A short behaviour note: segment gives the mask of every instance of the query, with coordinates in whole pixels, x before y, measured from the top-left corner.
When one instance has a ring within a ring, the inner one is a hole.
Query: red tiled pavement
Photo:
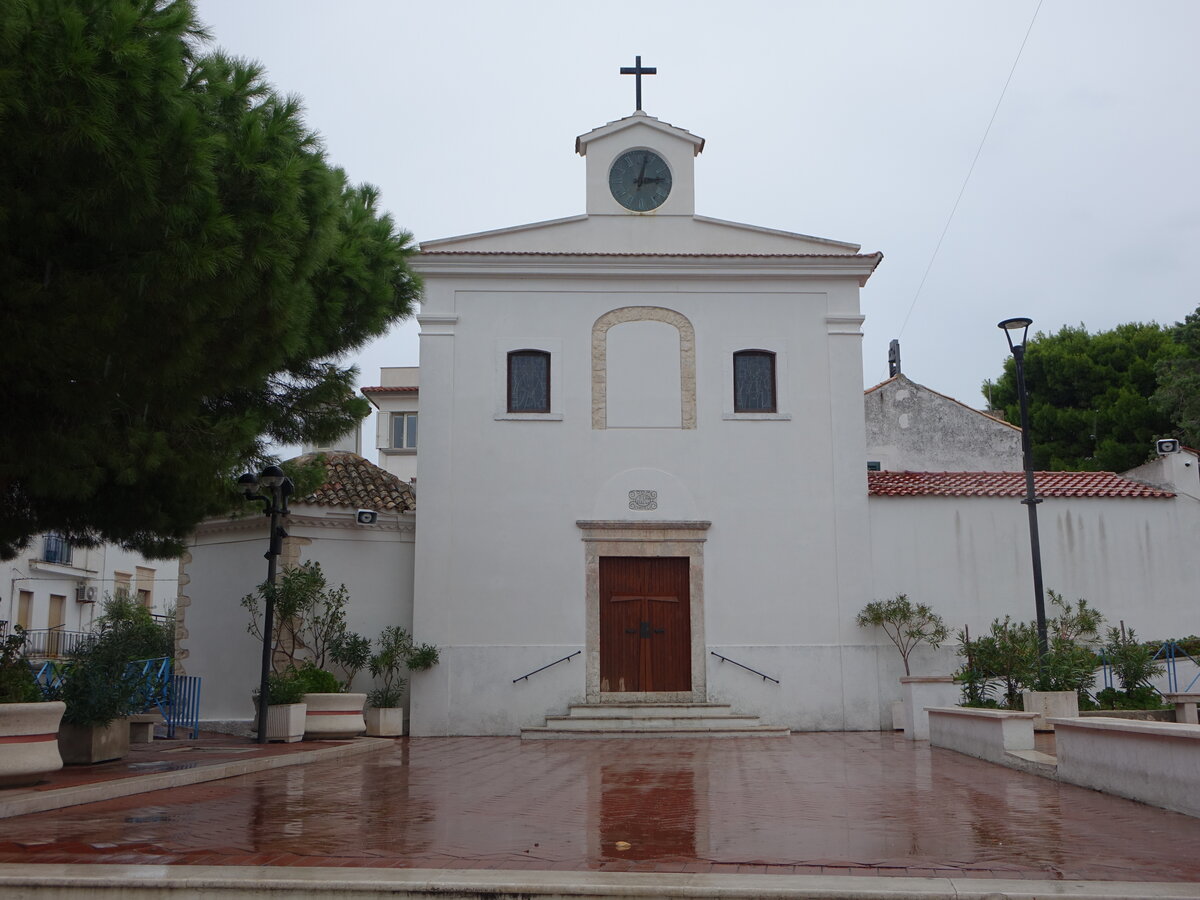
[[[252,738],[240,738],[226,734],[200,732],[198,739],[156,740],[150,744],[133,744],[128,755],[119,760],[84,766],[67,766],[46,776],[39,784],[18,788],[0,788],[0,801],[31,792],[37,793],[161,773],[200,768],[241,760],[281,756],[310,751],[315,748],[342,745],[349,741],[330,741],[256,744]]]
[[[581,870],[663,872],[914,875],[1138,881],[1200,881],[1200,820],[999,767],[888,733],[816,733],[775,739],[620,740],[523,742],[516,738],[423,738],[398,741],[396,749],[337,762],[311,764],[0,821],[0,862],[195,864]]]

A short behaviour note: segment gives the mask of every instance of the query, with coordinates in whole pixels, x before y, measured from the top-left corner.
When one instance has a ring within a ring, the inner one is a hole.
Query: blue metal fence
[[[1177,642],[1167,641],[1159,648],[1153,659],[1164,663],[1167,680],[1167,693],[1179,692],[1179,684],[1177,668],[1177,661],[1184,657],[1200,667],[1200,663],[1188,654]],[[1103,682],[1106,688],[1114,688],[1114,676],[1112,666],[1108,658],[1107,649],[1103,648],[1099,652],[1102,662]],[[1183,690],[1188,693],[1200,678],[1200,671]]]
[[[157,709],[167,723],[167,738],[173,738],[180,727],[190,732],[191,739],[197,739],[199,732],[198,726],[201,683],[201,677],[173,674],[173,659],[163,658],[133,661],[127,664],[124,678],[138,682],[134,699],[134,708],[147,711]],[[38,664],[28,663],[39,686],[47,697],[56,695],[69,675],[69,664],[48,660]]]
[[[167,723],[167,738],[174,738],[176,729],[181,727],[190,729],[190,739],[198,739],[199,731],[198,726],[201,683],[201,676],[173,675],[169,685],[167,709],[164,713]]]

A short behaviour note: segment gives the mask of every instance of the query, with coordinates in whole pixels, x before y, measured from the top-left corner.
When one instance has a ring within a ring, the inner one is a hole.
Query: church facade
[[[867,501],[864,474],[859,291],[882,258],[849,244],[707,219],[695,214],[694,165],[704,140],[640,112],[578,137],[576,148],[586,158],[587,212],[579,217],[423,244],[415,266],[426,282],[421,314],[421,437],[414,630],[443,648],[442,663],[412,688],[413,733],[510,733],[573,701],[701,701],[767,685],[775,693],[753,697],[756,710],[782,718],[779,687],[731,666],[714,667],[712,650],[790,683],[817,686],[786,718],[795,728],[877,728],[880,718],[873,660],[857,657],[854,615],[869,594]],[[576,651],[582,656],[514,686],[514,679]],[[839,686],[859,679],[866,665],[872,673],[849,704]]]

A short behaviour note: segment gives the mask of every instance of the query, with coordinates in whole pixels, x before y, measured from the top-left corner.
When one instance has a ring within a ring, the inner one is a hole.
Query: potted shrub
[[[300,681],[293,669],[283,673],[271,673],[268,677],[268,693],[269,701],[266,720],[266,737],[267,741],[295,742],[300,741],[304,736],[307,707],[303,700],[306,685]],[[258,709],[259,692],[255,691],[253,697],[255,710]]]
[[[1048,717],[1078,717],[1080,704],[1087,702],[1087,692],[1094,682],[1098,662],[1094,647],[1103,616],[1081,599],[1073,606],[1055,592],[1047,591],[1050,601],[1057,614],[1047,621],[1048,653],[1039,659],[1037,630],[1034,622],[1014,622],[1008,617],[993,620],[988,633],[972,641],[965,631],[960,638],[960,653],[967,660],[957,677],[963,687],[964,699],[971,705],[987,705],[1039,714],[1034,723],[1036,730],[1049,730]],[[998,684],[1001,690],[997,700],[990,700],[993,686]]]
[[[910,656],[917,646],[925,642],[935,650],[947,639],[948,631],[941,617],[925,604],[913,602],[903,592],[890,600],[878,600],[870,602],[857,614],[856,621],[860,627],[880,627],[900,653],[906,674],[900,679],[903,695],[902,721],[906,737],[915,740],[928,739],[928,718],[924,711],[927,707],[953,705],[957,695],[952,675],[912,676],[910,666]]]
[[[277,674],[290,673],[301,683],[306,712],[304,734],[313,738],[344,738],[363,733],[366,728],[362,713],[367,695],[348,691],[354,677],[369,659],[369,641],[347,630],[345,609],[348,604],[348,592],[344,585],[330,589],[319,563],[310,562],[285,571],[274,585],[262,583],[255,594],[248,595],[240,601],[250,614],[249,633],[262,641],[260,602],[270,597],[274,602],[275,620],[271,644],[273,667]],[[344,683],[326,669],[326,665],[338,665],[346,675]]]
[[[1034,628],[1034,648],[1032,665],[1026,681],[1026,689],[1022,693],[1022,710],[1037,714],[1034,723],[1035,730],[1054,730],[1047,720],[1056,717],[1078,717],[1080,703],[1094,683],[1097,664],[1096,647],[1099,629],[1104,617],[1082,598],[1073,606],[1051,589],[1047,594],[1051,604],[1059,613],[1047,622],[1048,652],[1039,660],[1036,648],[1036,628]]]
[[[56,738],[66,705],[60,701],[47,701],[23,655],[25,640],[24,630],[18,626],[14,634],[6,636],[0,644],[0,786],[16,786],[37,783],[47,773],[61,769],[63,764]]]
[[[302,701],[306,704],[304,732],[306,738],[315,739],[348,738],[364,733],[367,728],[363,716],[366,694],[345,692],[343,684],[332,673],[308,663],[295,672],[295,676],[303,691]]]
[[[365,714],[368,735],[388,737],[403,735],[403,695],[407,680],[399,675],[402,670],[427,670],[439,660],[438,648],[427,644],[416,646],[407,630],[401,626],[387,626],[377,641],[378,651],[370,657],[369,668],[372,676],[383,682],[367,693],[368,707]]]
[[[122,758],[129,750],[129,728],[125,716],[142,711],[146,701],[142,673],[131,662],[169,656],[173,650],[173,636],[152,619],[148,610],[124,596],[106,598],[103,615],[97,620],[97,631],[73,652],[65,669],[60,694],[66,706],[59,734],[59,749],[65,764],[88,764]]]

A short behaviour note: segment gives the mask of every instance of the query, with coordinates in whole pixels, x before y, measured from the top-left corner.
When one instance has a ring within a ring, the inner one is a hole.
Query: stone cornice
[[[627,277],[711,278],[719,276],[772,278],[853,277],[863,284],[882,260],[882,254],[741,255],[670,255],[518,253],[462,253],[421,253],[411,264],[425,277],[535,277],[554,276],[576,278]]]
[[[376,524],[362,527],[355,522],[355,512],[349,510],[323,515],[293,513],[283,520],[284,527],[296,527],[361,531],[379,531],[404,534],[415,534],[416,522],[414,513],[405,513],[398,516],[382,514]],[[227,533],[246,533],[260,531],[265,533],[268,523],[265,516],[250,515],[243,518],[211,520],[200,523],[193,532],[194,537]]]

